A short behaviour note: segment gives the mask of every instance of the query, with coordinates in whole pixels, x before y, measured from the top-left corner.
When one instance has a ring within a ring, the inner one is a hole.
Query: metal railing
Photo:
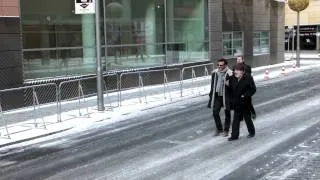
[[[6,133],[4,136],[10,138],[9,123],[7,122],[15,123],[12,121],[21,121],[24,117],[26,121],[27,120],[33,119],[33,124],[35,128],[41,127],[46,129],[46,123],[44,119],[44,113],[41,106],[48,104],[45,99],[55,98],[56,106],[56,113],[52,113],[52,108],[50,111],[46,111],[46,113],[56,115],[57,117],[57,121],[59,121],[58,112],[58,86],[54,83],[49,83],[47,84],[37,85],[8,89],[0,90],[0,110],[2,122]],[[23,108],[19,108],[21,111],[17,113],[11,113],[9,112],[17,109],[13,108],[14,104],[19,104]],[[45,94],[48,89],[54,90],[55,94],[51,95]],[[41,119],[42,126],[39,125],[38,119]],[[22,98],[25,102],[20,102]],[[33,113],[31,115],[27,113]]]
[[[196,87],[198,92],[197,94],[201,95],[200,86],[210,86],[210,73],[213,69],[213,63],[209,64],[205,64],[181,68],[180,67],[154,70],[147,70],[128,72],[115,73],[104,75],[104,98],[106,99],[105,103],[109,110],[113,110],[113,108],[122,106],[125,99],[137,99],[141,103],[147,103],[153,98],[159,98],[158,94],[163,94],[163,98],[172,101],[174,97],[181,97],[185,96],[184,92],[191,89],[191,93],[194,94]],[[55,98],[51,97],[51,106],[52,102],[56,103],[57,109],[55,114],[51,109],[50,112],[57,116],[57,122],[63,122],[62,114],[68,110],[70,116],[85,117],[90,117],[89,108],[96,106],[96,98],[93,96],[97,93],[96,86],[96,76],[89,77],[71,80],[61,82],[59,85],[53,83],[9,89],[0,91],[0,99],[4,93],[19,91],[23,91],[22,93],[25,100],[24,104],[28,105],[28,107],[33,107],[32,111],[35,117],[34,122],[36,128],[38,126],[37,117],[42,118],[43,127],[46,128],[46,124],[43,118],[44,116],[41,110],[41,106],[46,103],[46,96],[48,94],[45,87],[50,87],[54,88]],[[4,124],[5,136],[10,137],[9,129],[5,112],[5,103],[2,98],[0,101],[0,110],[2,122]],[[42,90],[40,97],[38,93],[41,88]],[[207,93],[209,92],[205,88],[203,92]],[[173,93],[177,93],[177,96],[173,96]],[[127,91],[126,95],[123,91]]]
[[[140,103],[144,102],[142,100],[143,98],[145,103],[148,103],[146,90],[145,89],[146,86],[158,85],[163,86],[163,92],[164,99],[167,99],[167,95],[169,95],[170,99],[172,101],[171,90],[175,90],[174,89],[173,83],[177,82],[179,83],[179,87],[177,87],[177,90],[180,90],[181,86],[181,68],[172,68],[170,69],[152,70],[136,72],[126,72],[122,73],[121,72],[119,85],[120,85],[119,91],[120,93],[120,106],[122,106],[122,103],[124,99],[123,94],[123,90],[129,90],[134,88],[138,88],[138,93],[137,91],[138,96],[130,96],[132,97],[136,97],[139,99],[139,103]],[[158,88],[152,88],[154,89],[149,89],[149,95],[159,94],[159,92]]]
[[[184,88],[183,87],[184,83],[183,82],[188,79],[191,79],[191,91],[193,95],[196,87],[199,95],[201,95],[201,92],[199,88],[202,85],[210,85],[211,83],[210,81],[211,71],[213,71],[213,67],[214,65],[213,63],[209,63],[209,64],[198,65],[194,66],[186,67],[182,69],[182,76],[181,74],[182,80],[181,93],[181,97],[183,97]],[[199,81],[199,78],[206,78],[202,81]]]
[[[67,111],[70,110],[77,109],[79,117],[89,117],[89,107],[95,106],[97,100],[93,97],[97,92],[96,86],[97,76],[92,76],[94,77],[89,77],[77,79],[61,82],[58,87],[58,93],[59,101],[58,99],[59,109],[59,121],[62,122],[62,110],[63,102],[69,105],[63,110]],[[104,80],[104,94],[106,95],[105,100],[106,98],[105,104],[108,104],[107,108],[111,110],[115,107],[119,107],[119,93],[118,88],[119,90],[118,79],[118,74],[109,74],[103,76]],[[115,83],[115,88],[109,85],[107,80],[113,80],[117,81]],[[108,92],[116,92],[116,99],[112,100]],[[68,102],[77,101],[76,108],[74,103],[68,103]],[[113,101],[116,102],[116,105],[113,105]],[[85,109],[85,112],[83,113],[82,109]]]

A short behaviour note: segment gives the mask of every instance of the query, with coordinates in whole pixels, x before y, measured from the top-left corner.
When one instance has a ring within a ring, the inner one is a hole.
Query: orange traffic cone
[[[265,72],[264,79],[267,80],[269,79],[269,72],[268,68]]]
[[[293,68],[293,72],[297,72],[297,70],[296,63],[293,63],[293,67],[291,68]]]
[[[286,70],[285,66],[282,66],[281,71],[281,75],[284,76],[286,75]]]

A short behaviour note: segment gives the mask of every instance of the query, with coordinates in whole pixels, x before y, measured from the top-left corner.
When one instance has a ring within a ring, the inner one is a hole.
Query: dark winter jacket
[[[245,106],[248,107],[249,107],[251,102],[251,97],[255,94],[256,90],[256,86],[252,76],[250,75],[244,74],[242,78],[239,80],[234,76],[231,77],[230,80],[229,88],[232,95],[232,99],[231,101],[234,109]]]
[[[217,70],[215,70],[212,74],[211,85],[211,89],[209,95],[209,99],[208,106],[210,109],[214,102],[216,89],[217,81],[218,77],[216,76]],[[226,86],[224,86],[223,94],[223,104],[224,108],[229,110],[231,108],[230,99],[230,92],[228,87]],[[224,83],[227,80],[229,80],[233,73],[232,72],[229,68],[226,73],[224,79]]]

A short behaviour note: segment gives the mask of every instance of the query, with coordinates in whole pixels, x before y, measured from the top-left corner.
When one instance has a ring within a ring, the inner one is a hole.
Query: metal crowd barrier
[[[145,87],[153,85],[162,86],[164,99],[169,97],[172,102],[172,92],[178,92],[182,98],[185,90],[191,88],[193,94],[196,87],[200,96],[200,93],[199,87],[202,85],[199,83],[204,83],[204,85],[210,85],[210,78],[206,81],[202,82],[197,81],[198,78],[205,77],[210,77],[211,71],[213,70],[213,64],[210,63],[206,64],[180,68],[172,68],[157,70],[150,70],[131,72],[114,73],[112,74],[104,75],[104,93],[107,100],[105,104],[108,104],[107,108],[111,109],[122,106],[123,98],[123,91],[135,88],[138,88],[138,92],[136,93],[135,97],[139,99],[139,103],[143,102],[148,103],[147,94]],[[39,113],[41,113],[40,108],[41,103],[37,92],[37,88],[52,86],[55,88],[55,99],[57,106],[57,121],[62,123],[62,110],[63,102],[70,103],[65,109],[66,111],[71,110],[78,110],[78,116],[89,116],[89,106],[96,106],[96,99],[89,102],[87,99],[97,93],[96,86],[96,76],[93,77],[83,78],[61,82],[58,87],[55,83],[53,83],[9,89],[0,91],[0,96],[6,92],[18,91],[31,89],[33,111],[36,116],[35,117],[42,117],[43,127],[46,128],[46,124],[43,118]],[[0,108],[1,118],[5,128],[6,134],[5,136],[10,137],[8,125],[5,115],[2,101],[0,99]],[[159,94],[159,88],[156,87],[147,91],[152,95]],[[191,85],[189,88],[185,88],[184,84],[186,80],[191,80]],[[36,128],[38,125],[37,118],[33,120]],[[110,92],[116,94],[116,97],[108,95]],[[85,109],[85,113],[81,113],[83,108]],[[131,93],[130,98],[134,98]],[[112,105],[114,101],[117,105]],[[75,100],[77,103],[71,102]]]
[[[79,116],[82,116],[81,109],[81,99],[85,105],[86,104],[86,100],[83,92],[83,88],[82,83],[81,83],[83,79],[94,79],[97,77],[89,77],[91,78],[87,78],[77,79],[73,80],[65,81],[59,84],[59,108],[59,120],[61,123],[62,119],[62,102],[67,100],[68,101],[76,100],[78,101],[77,106],[78,104],[78,110]],[[88,109],[86,109],[87,113],[86,115],[88,115]],[[64,95],[64,96],[61,95],[65,94]]]
[[[109,105],[105,107],[108,109],[113,110],[113,108],[121,106],[120,105],[120,93],[119,88],[120,90],[120,85],[119,81],[120,75],[119,73],[114,73],[110,74],[104,75],[104,85],[105,91],[104,91],[106,95],[106,100],[107,100],[105,104],[107,104]],[[114,93],[118,94],[116,96],[117,99],[115,100],[116,104],[114,106],[112,102],[113,102],[112,97],[110,97],[110,93]],[[115,83],[112,83],[112,81],[115,81]]]
[[[205,64],[187,67],[185,67],[182,69],[182,73],[181,77],[182,77],[181,93],[181,97],[183,97],[184,87],[183,89],[184,82],[185,80],[190,79],[191,79],[191,91],[193,95],[195,87],[197,87],[198,94],[201,95],[200,89],[199,88],[201,85],[199,81],[195,81],[201,77],[210,77],[211,73],[210,73],[213,69],[214,64],[212,63],[208,63],[210,64]],[[208,83],[206,80],[202,83],[206,83],[203,85],[210,84],[211,84],[210,79],[211,78],[208,78]],[[187,78],[186,77],[185,79],[186,75],[188,75]],[[189,74],[185,73],[188,72],[189,72]]]
[[[59,121],[62,122],[62,105],[64,101],[68,101],[71,105],[69,103],[69,110],[78,109],[78,117],[89,117],[89,106],[96,106],[96,101],[93,97],[97,92],[96,86],[97,76],[82,78],[73,80],[65,81],[59,84],[58,92],[59,96]],[[104,94],[106,95],[105,100],[106,98],[105,104],[108,104],[107,108],[113,110],[113,108],[119,106],[119,100],[120,96],[118,91],[119,87],[118,82],[118,74],[109,74],[104,76],[103,84],[104,82]],[[109,78],[116,78],[116,88],[110,88],[111,86],[105,81]],[[117,94],[115,102],[118,103],[114,106],[111,98],[109,94],[109,91],[113,92],[114,90]],[[77,108],[72,103],[73,99],[77,101]],[[93,100],[89,102],[87,99],[91,96]],[[82,109],[86,109],[83,114]]]
[[[179,82],[179,85],[178,90],[180,90],[181,82],[181,69],[179,68],[172,68],[172,69],[150,70],[146,71],[132,72],[125,72],[121,73],[119,81],[120,106],[122,106],[123,98],[124,100],[123,94],[123,90],[127,89],[138,88],[138,94],[139,102],[142,103],[144,98],[144,103],[148,103],[146,90],[145,89],[146,86],[157,85],[162,85],[163,87],[163,94],[165,99],[167,98],[167,94],[169,94],[170,99],[172,100],[171,91],[169,90],[170,86],[169,85],[174,82]],[[174,72],[176,72],[178,75],[176,79],[172,76],[168,76],[168,74]],[[158,88],[155,88],[154,93],[158,92]],[[125,81],[126,77],[129,80]],[[150,74],[156,74],[152,76]]]
[[[46,88],[54,88],[56,93],[52,96],[55,96],[56,104],[56,111],[55,115],[57,115],[57,119],[59,122],[58,111],[58,86],[54,83],[48,83],[48,84],[28,86],[23,87],[0,90],[0,98],[1,96],[0,105],[0,109],[1,117],[4,127],[6,134],[3,136],[10,138],[10,133],[8,123],[8,121],[11,121],[19,119],[21,123],[21,118],[28,117],[28,113],[29,111],[33,112],[33,124],[35,128],[38,128],[40,123],[36,120],[41,119],[42,128],[46,129],[46,123],[44,120],[44,116],[41,110],[41,106],[46,105],[44,97],[49,98],[45,96],[50,96],[46,94]],[[13,110],[10,109],[18,110],[8,106],[12,105],[14,99],[18,94],[24,97],[24,102],[20,103],[23,107],[17,109],[25,109],[21,113],[6,115],[6,114]],[[9,98],[7,104],[5,98]],[[52,113],[52,109],[47,112]],[[31,106],[33,108],[28,110]],[[45,92],[41,92],[41,90],[44,91]],[[29,94],[31,96],[29,99]],[[8,109],[6,111],[5,107]],[[28,120],[30,119],[25,119]]]
[[[169,93],[169,97],[172,102],[172,95],[170,90],[168,85],[178,82],[179,84],[176,90],[173,85],[172,91],[181,91],[182,83],[182,69],[180,68],[174,68],[170,69],[165,69],[164,72],[164,96],[166,100],[166,94]],[[170,75],[168,80],[168,74],[170,74],[171,72],[171,77]]]
[[[146,97],[145,98],[145,103],[147,103],[147,101],[144,86],[142,74],[144,72],[142,71],[138,72],[125,72],[121,73],[120,77],[119,88],[119,96],[120,94],[119,102],[120,106],[122,106],[123,96],[123,92],[121,92],[125,89],[137,88],[138,86],[138,92],[139,94],[138,99],[139,97],[139,102],[142,103],[142,96]],[[126,87],[123,83],[126,76],[129,76],[129,81]],[[133,80],[133,82],[130,82],[131,79],[134,79]],[[131,77],[130,79],[130,75]]]

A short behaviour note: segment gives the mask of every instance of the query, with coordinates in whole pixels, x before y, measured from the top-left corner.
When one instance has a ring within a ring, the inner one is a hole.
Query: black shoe
[[[248,138],[252,138],[256,135],[254,134],[250,134],[246,137]]]
[[[240,138],[235,138],[231,137],[227,139],[229,140],[227,141],[234,141],[239,139]]]

